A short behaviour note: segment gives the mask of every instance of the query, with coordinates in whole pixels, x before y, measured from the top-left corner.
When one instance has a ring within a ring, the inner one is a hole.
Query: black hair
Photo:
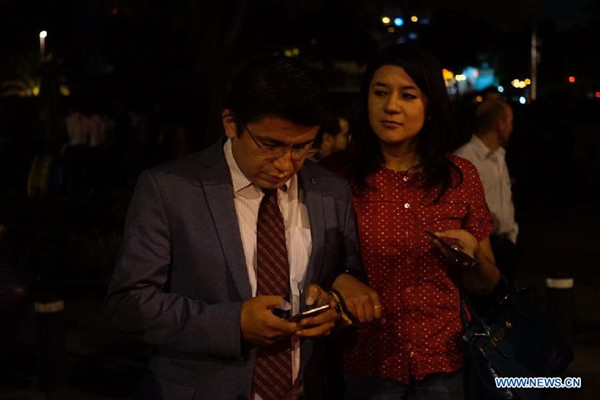
[[[342,127],[339,119],[340,118],[336,117],[322,123],[315,139],[314,146],[315,148],[319,148],[323,140],[324,133],[326,133],[334,137],[342,132]]]
[[[296,124],[310,126],[320,125],[330,119],[330,100],[325,82],[317,71],[297,59],[283,56],[270,56],[260,58],[244,67],[234,79],[225,106],[232,111],[240,122],[239,126],[257,121],[266,116],[274,116],[282,118]]]
[[[427,100],[425,122],[423,127],[416,137],[416,149],[420,158],[420,167],[424,175],[422,184],[425,189],[437,189],[436,203],[449,188],[462,182],[462,174],[459,168],[451,162],[446,155],[454,141],[456,132],[452,109],[443,78],[441,66],[433,54],[413,41],[408,43],[391,45],[383,49],[368,66],[363,76],[358,126],[352,137],[352,149],[356,157],[353,173],[354,179],[359,187],[367,188],[366,178],[376,172],[385,163],[379,140],[370,125],[368,113],[368,99],[371,82],[376,71],[381,67],[387,65],[399,66],[412,78]]]

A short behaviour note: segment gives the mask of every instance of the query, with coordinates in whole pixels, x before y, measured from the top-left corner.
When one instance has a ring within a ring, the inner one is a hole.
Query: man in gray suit
[[[109,287],[105,308],[113,324],[120,330],[157,346],[140,392],[140,398],[158,399],[199,400],[321,398],[326,389],[318,367],[322,364],[319,337],[328,334],[340,320],[339,308],[333,307],[324,313],[293,323],[275,311],[288,310],[293,314],[315,306],[337,304],[327,290],[334,288],[345,298],[348,307],[361,322],[381,318],[381,305],[376,293],[361,282],[363,274],[359,256],[350,188],[337,177],[311,162],[304,164],[321,123],[326,119],[326,89],[314,70],[294,60],[281,57],[268,57],[249,64],[235,79],[222,118],[226,137],[204,151],[141,173],[130,205],[124,233],[124,245]],[[284,295],[272,295],[266,287],[276,279],[269,268],[281,263],[285,264]],[[271,233],[271,222],[264,223],[263,205],[268,197],[274,199],[281,228],[279,233]],[[285,368],[269,363],[266,374],[258,366],[271,362],[274,352],[286,362]],[[264,230],[270,238],[265,245]],[[280,250],[288,257],[278,257]]]

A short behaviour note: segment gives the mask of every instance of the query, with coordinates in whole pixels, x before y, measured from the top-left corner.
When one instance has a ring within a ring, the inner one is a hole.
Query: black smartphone
[[[329,304],[317,307],[298,313],[288,318],[287,320],[291,322],[297,322],[303,319],[308,317],[312,317],[320,314],[326,311],[331,308]]]
[[[466,266],[475,267],[479,265],[479,261],[478,261],[461,250],[458,246],[451,243],[436,235],[432,232],[426,229],[423,231],[428,235],[434,239],[438,240],[444,248],[448,250],[452,256],[451,258],[455,263],[460,264],[466,264]]]

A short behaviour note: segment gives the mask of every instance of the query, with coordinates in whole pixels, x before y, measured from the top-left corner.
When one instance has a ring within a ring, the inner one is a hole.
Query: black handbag
[[[483,312],[472,304],[461,290],[461,315],[465,329],[460,338],[465,360],[465,397],[470,400],[506,400],[511,399],[532,400],[541,399],[541,390],[530,388],[497,388],[495,378],[506,377],[556,377],[561,375],[573,359],[572,348],[534,301],[529,290],[522,288],[514,288],[503,279],[495,291],[496,301]],[[471,316],[471,321],[467,321],[467,309]]]

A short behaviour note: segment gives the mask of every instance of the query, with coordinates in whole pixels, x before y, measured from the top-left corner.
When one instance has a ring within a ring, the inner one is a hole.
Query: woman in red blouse
[[[464,363],[457,343],[461,329],[459,286],[471,294],[484,294],[491,291],[499,279],[488,237],[493,226],[476,168],[466,160],[446,153],[453,134],[453,119],[440,65],[431,53],[412,43],[387,47],[365,72],[362,91],[365,106],[361,122],[353,133],[353,149],[346,159],[331,160],[326,164],[345,173],[350,179],[353,190],[362,256],[371,287],[380,294],[384,323],[361,324],[357,329],[352,347],[345,351],[346,399],[463,399],[461,367]],[[481,263],[477,266],[468,267],[456,265],[441,253],[424,231],[429,230],[453,242]],[[380,311],[371,310],[358,299],[347,299],[350,311],[357,305],[360,313]]]

